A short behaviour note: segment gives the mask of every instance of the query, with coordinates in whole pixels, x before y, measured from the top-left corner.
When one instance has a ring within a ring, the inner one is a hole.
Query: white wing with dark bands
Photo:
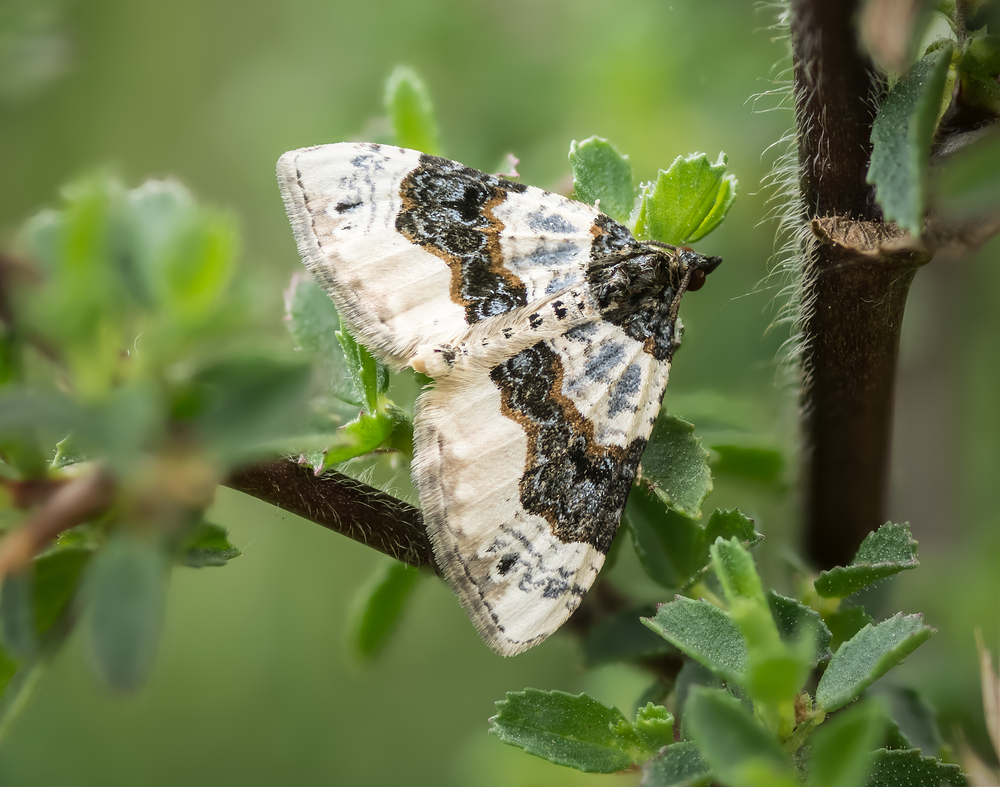
[[[673,347],[677,300],[691,274],[673,254],[636,242],[626,229],[589,206],[413,151],[380,145],[344,143],[290,151],[278,161],[279,181],[301,254],[363,343],[385,363],[427,369],[435,383],[417,399],[413,472],[437,562],[485,641],[504,656],[521,652],[550,635],[571,615],[603,565],[666,387]]]
[[[343,143],[300,149],[283,154],[278,163],[279,184],[302,258],[328,291],[343,316],[377,357],[399,368],[422,347],[456,342],[472,325],[530,303],[583,280],[597,212],[589,206],[537,189],[478,172],[456,163],[400,148],[366,143]]]
[[[491,368],[471,354],[419,398],[416,425],[416,456],[413,468],[434,550],[447,579],[486,642],[499,653],[511,656],[535,645],[560,627],[577,607],[598,574],[615,533],[667,381],[669,363],[655,360],[617,326],[590,318],[553,337],[542,325],[536,342]]]

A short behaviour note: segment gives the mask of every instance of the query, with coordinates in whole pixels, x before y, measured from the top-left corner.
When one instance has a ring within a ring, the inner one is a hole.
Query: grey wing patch
[[[529,302],[553,293],[572,288],[585,281],[594,239],[594,227],[600,215],[593,207],[529,186],[522,199],[495,208],[495,214],[503,221],[505,228],[500,239],[507,267],[523,282]]]
[[[644,342],[634,339],[624,329],[602,320],[575,328],[550,341],[563,365],[563,392],[594,425],[595,438],[601,445],[625,445],[632,440],[647,437],[655,420],[669,377],[670,361],[658,360],[646,351]]]
[[[645,437],[636,437],[622,445],[600,443],[594,423],[565,391],[566,384],[564,360],[550,341],[543,341],[522,351],[490,372],[490,377],[501,392],[502,414],[519,424],[528,437],[525,469],[520,484],[520,501],[526,510],[546,520],[552,533],[562,541],[586,543],[606,554],[616,532],[629,490],[646,443]]]

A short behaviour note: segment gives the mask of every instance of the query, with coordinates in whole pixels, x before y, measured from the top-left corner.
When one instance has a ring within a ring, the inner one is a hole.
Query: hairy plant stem
[[[429,538],[419,510],[379,490],[340,473],[330,471],[318,477],[311,469],[288,458],[270,462],[245,466],[232,472],[224,482],[226,486],[270,503],[348,537],[410,565],[436,567]]]
[[[340,473],[330,472],[317,476],[312,469],[288,458],[245,466],[234,471],[223,481],[225,486],[270,503],[408,564],[419,567],[429,567],[439,573],[428,536],[419,510],[379,490]],[[567,629],[583,639],[593,626],[619,611],[634,605],[634,600],[624,595],[607,582],[599,580],[570,620]],[[640,660],[641,666],[671,686],[683,662],[678,655],[650,657]]]
[[[884,522],[896,366],[905,298],[916,268],[928,260],[925,256],[882,251],[882,243],[891,239],[865,178],[871,153],[871,128],[883,87],[870,61],[860,50],[854,20],[860,4],[855,0],[792,0],[790,20],[801,201],[806,222],[838,222],[838,230],[813,233],[803,244],[802,322],[805,546],[809,559],[821,569],[849,563],[864,537]],[[859,244],[857,227],[864,227]]]

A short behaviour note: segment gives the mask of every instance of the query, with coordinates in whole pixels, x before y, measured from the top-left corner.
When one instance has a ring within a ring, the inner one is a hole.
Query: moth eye
[[[693,272],[686,291],[697,291],[704,285],[707,276],[704,270],[700,269],[695,269]]]

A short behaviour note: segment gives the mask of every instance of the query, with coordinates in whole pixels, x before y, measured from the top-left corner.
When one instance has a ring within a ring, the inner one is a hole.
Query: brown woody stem
[[[44,500],[21,527],[8,533],[0,543],[0,578],[25,566],[55,538],[62,532],[85,522],[108,510],[115,498],[116,485],[110,476],[100,466],[68,482],[49,485],[50,494],[44,495]]]
[[[884,522],[895,378],[901,326],[907,292],[917,267],[929,260],[929,255],[886,251],[894,233],[884,224],[866,175],[871,153],[871,128],[883,87],[869,59],[860,50],[854,22],[860,4],[855,0],[791,0],[791,31],[794,66],[793,73],[802,206],[815,231],[802,248],[804,262],[802,331],[804,434],[806,445],[804,485],[805,540],[808,557],[821,569],[849,563],[864,537]]]
[[[348,537],[410,565],[436,567],[430,542],[419,510],[379,490],[340,473],[329,472],[317,477],[312,469],[289,459],[246,466],[231,473],[224,483],[229,487],[270,503]]]

